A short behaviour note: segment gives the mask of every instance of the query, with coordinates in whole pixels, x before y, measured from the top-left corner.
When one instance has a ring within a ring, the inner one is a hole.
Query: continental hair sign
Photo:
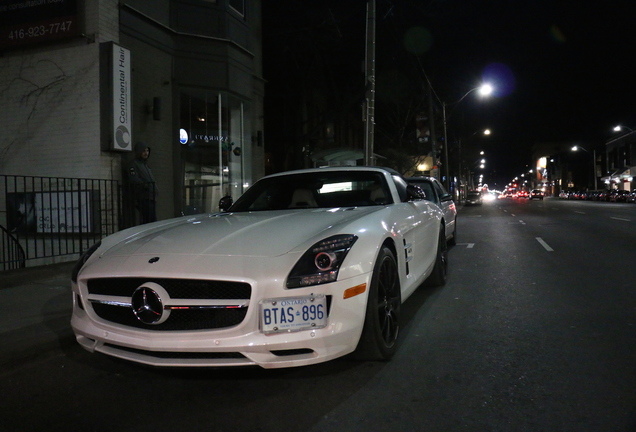
[[[110,150],[119,151],[132,151],[132,112],[131,101],[132,97],[131,78],[131,54],[129,50],[113,43],[110,46],[111,83],[110,84],[112,105],[111,110],[112,126],[110,144]]]

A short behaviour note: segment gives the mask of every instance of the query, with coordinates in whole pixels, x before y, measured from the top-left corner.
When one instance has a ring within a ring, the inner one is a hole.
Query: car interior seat
[[[386,202],[386,197],[384,191],[380,185],[374,185],[371,189],[370,193],[369,198],[373,203],[378,204],[385,204]]]
[[[317,203],[311,190],[309,189],[302,188],[294,190],[289,208],[313,208],[318,207]]]

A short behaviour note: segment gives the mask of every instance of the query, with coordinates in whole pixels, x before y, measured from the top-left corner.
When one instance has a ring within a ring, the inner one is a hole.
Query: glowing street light
[[[628,131],[630,132],[634,132],[634,130],[630,128],[625,126],[618,125],[613,128],[613,130],[616,132],[620,132],[624,129],[630,130]]]
[[[478,87],[479,94],[482,96],[488,96],[493,93],[494,88],[489,83],[485,83]]]

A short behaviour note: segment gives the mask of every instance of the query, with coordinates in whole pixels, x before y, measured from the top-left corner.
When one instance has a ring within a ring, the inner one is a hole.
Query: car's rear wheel
[[[401,303],[401,295],[399,278],[395,256],[388,247],[382,247],[374,267],[367,303],[364,327],[355,354],[358,359],[369,360],[389,360],[396,352],[399,329],[399,323]]]
[[[448,241],[448,244],[452,246],[455,246],[457,243],[457,220],[455,217],[455,221],[453,225],[454,228],[453,235]]]
[[[426,282],[428,286],[442,286],[446,284],[448,268],[448,248],[445,239],[444,229],[443,225],[440,229],[436,258],[434,268],[432,272],[429,276]]]

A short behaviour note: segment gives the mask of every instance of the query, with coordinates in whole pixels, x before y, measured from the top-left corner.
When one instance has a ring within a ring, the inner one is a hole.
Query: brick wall
[[[120,174],[120,155],[100,152],[99,42],[116,40],[118,33],[118,4],[116,0],[96,1],[85,1],[85,39],[77,39],[56,44],[30,47],[8,52],[0,60],[0,129],[0,172],[4,174],[117,179]]]

